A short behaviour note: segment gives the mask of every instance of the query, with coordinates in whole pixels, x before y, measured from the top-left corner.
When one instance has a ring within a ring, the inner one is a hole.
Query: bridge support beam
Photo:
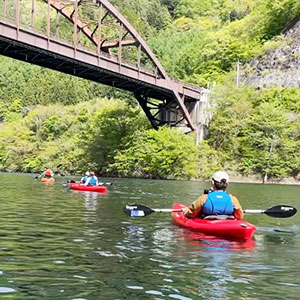
[[[154,99],[150,99],[145,93],[135,93],[136,98],[152,125],[156,129],[160,129],[158,128],[165,125],[177,128],[181,130],[185,133],[190,133],[192,132],[196,135],[195,142],[197,144],[204,139],[207,134],[208,127],[211,116],[209,98],[209,91],[204,91],[201,95],[200,99],[196,101],[185,102],[186,107],[189,114],[194,127],[194,131],[191,131],[191,127],[187,123],[179,106],[177,102],[168,100],[160,101]]]

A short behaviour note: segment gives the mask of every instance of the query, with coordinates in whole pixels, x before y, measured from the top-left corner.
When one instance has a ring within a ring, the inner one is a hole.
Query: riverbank
[[[242,176],[233,172],[228,172],[228,173],[230,177],[230,182],[235,183],[247,183],[266,184],[275,184],[294,185],[300,185],[300,181],[292,177],[285,178],[279,179],[271,179],[264,183],[262,178],[258,176],[252,175],[246,176]]]
[[[294,179],[296,178],[291,177],[275,180],[276,179],[271,179],[264,183],[263,182],[262,178],[256,175],[243,176],[234,172],[229,171],[227,172],[229,175],[231,184],[232,183],[245,183],[266,184],[272,184],[293,185],[300,185],[300,180]],[[35,176],[34,179],[36,179],[42,174],[38,173],[25,173],[19,172],[1,171],[0,173],[28,174],[31,175]],[[78,174],[55,174],[54,178],[55,177],[79,177],[82,175]],[[191,181],[210,181],[207,179],[195,179]],[[111,177],[109,176],[105,176],[105,178],[123,178],[120,176],[115,176]],[[146,179],[153,180],[153,178],[140,178],[140,179]],[[130,178],[135,179],[139,179],[139,178],[135,177],[131,177]],[[97,178],[101,181],[101,175]],[[124,177],[124,178],[128,178],[130,177]],[[154,179],[157,180],[161,180],[159,179]]]

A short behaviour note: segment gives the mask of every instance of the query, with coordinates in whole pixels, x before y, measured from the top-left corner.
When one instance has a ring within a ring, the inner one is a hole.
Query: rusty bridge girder
[[[121,89],[132,91],[154,128],[166,125],[186,128],[186,132],[193,131],[206,122],[198,119],[192,119],[193,112],[198,103],[202,103],[206,90],[170,78],[159,61],[145,42],[135,29],[115,7],[108,0],[43,0],[43,2],[35,0],[22,0],[22,5],[20,0],[0,0],[0,54],[90,80]],[[37,26],[35,23],[44,21],[45,27]],[[44,18],[40,15],[44,14]]]

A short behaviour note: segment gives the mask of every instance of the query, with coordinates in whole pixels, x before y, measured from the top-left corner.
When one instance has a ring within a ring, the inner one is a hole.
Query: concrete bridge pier
[[[198,145],[206,136],[208,132],[208,126],[212,116],[211,103],[210,105],[209,96],[210,90],[203,90],[201,94],[200,99],[196,101],[185,102],[185,104],[191,117],[195,130],[191,132],[191,128],[181,121],[182,115],[178,107],[165,107],[165,109],[161,110],[160,118],[162,123],[182,130],[185,134],[194,133],[196,137],[195,142]]]
[[[195,125],[196,131],[195,129],[196,139],[196,145],[205,138],[208,133],[208,129],[209,123],[212,117],[212,108],[209,99],[209,90],[207,90],[203,92],[199,101],[195,102],[192,110],[190,113],[192,118],[193,124]]]

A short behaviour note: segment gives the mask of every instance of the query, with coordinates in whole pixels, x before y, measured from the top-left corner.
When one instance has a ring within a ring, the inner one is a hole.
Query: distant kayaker
[[[88,179],[90,176],[90,172],[88,171],[84,174],[86,175],[82,177],[80,181],[80,184],[85,184]]]
[[[47,168],[46,169],[42,174],[43,177],[47,176],[50,177],[54,177],[54,173],[51,169]]]
[[[89,186],[92,185],[98,185],[98,178],[96,177],[94,172],[90,172],[90,177],[88,177],[87,182],[86,180],[85,185]]]
[[[227,173],[223,171],[218,171],[213,175],[212,180],[212,189],[208,190],[206,194],[201,195],[197,200],[193,202],[191,206],[184,209],[183,213],[189,218],[194,218],[196,217],[205,218],[209,216],[224,215],[233,216],[237,219],[242,219],[244,214],[241,206],[237,198],[230,194],[225,191],[228,185],[229,181],[229,177]]]
[[[41,181],[47,183],[54,183],[55,179],[54,178],[54,173],[49,169],[47,169],[43,172]]]

